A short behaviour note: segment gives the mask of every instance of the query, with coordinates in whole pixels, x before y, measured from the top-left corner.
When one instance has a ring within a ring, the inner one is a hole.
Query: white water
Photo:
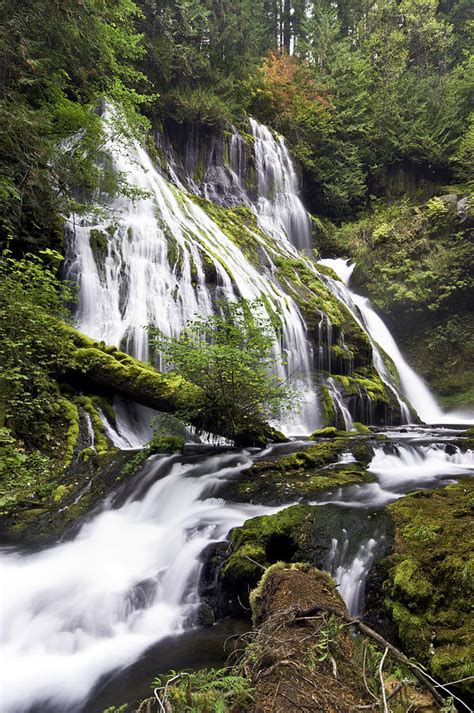
[[[353,420],[350,412],[345,403],[338,384],[334,379],[330,378],[326,382],[334,405],[339,411],[343,418],[344,424],[344,430],[351,431],[353,426]]]
[[[103,510],[83,527],[74,540],[31,555],[3,552],[0,561],[2,584],[1,631],[2,713],[19,713],[34,704],[51,701],[69,710],[85,697],[103,674],[131,663],[151,645],[170,634],[175,634],[190,626],[189,618],[197,602],[197,586],[201,565],[198,556],[209,543],[223,539],[231,528],[240,525],[248,518],[274,509],[248,505],[229,505],[213,495],[221,482],[249,465],[248,457],[227,454],[212,457],[195,464],[181,464],[175,456],[149,461],[137,484],[137,495],[132,494],[120,508]]]
[[[338,488],[331,494],[325,495],[318,505],[333,504],[346,508],[358,508],[362,510],[360,518],[370,518],[372,509],[382,507],[402,497],[409,492],[420,489],[433,487],[453,481],[463,476],[474,475],[474,453],[469,450],[463,453],[456,447],[449,446],[450,452],[446,452],[444,443],[437,443],[429,445],[418,445],[403,443],[396,446],[377,446],[368,470],[376,476],[378,482]],[[366,536],[357,546],[352,542],[350,532],[344,528],[341,536],[333,538],[326,566],[338,585],[338,590],[346,603],[349,612],[355,616],[363,615],[365,588],[367,577],[383,545],[386,536],[375,521],[370,536]]]
[[[474,453],[470,450],[463,452],[456,447],[454,453],[446,452],[444,444],[418,445],[401,443],[389,449],[385,446],[376,446],[374,455],[368,469],[376,478],[376,482],[338,488],[333,492],[325,495],[323,500],[314,503],[319,505],[331,503],[355,508],[382,507],[398,499],[412,490],[432,487],[443,482],[464,476],[474,474]]]
[[[256,210],[260,225],[266,232],[280,240],[284,236],[298,249],[302,250],[311,248],[311,226],[310,219],[299,197],[299,183],[294,164],[283,136],[275,137],[267,126],[259,124],[255,119],[250,119],[251,127],[254,138],[255,167],[258,197],[256,206]]]
[[[377,540],[372,537],[362,541],[355,555],[349,553],[350,541],[347,530],[343,530],[342,542],[336,538],[332,539],[327,569],[335,580],[339,591],[345,602],[349,613],[356,617],[363,614],[362,610],[364,599],[366,578],[375,560],[377,553]]]
[[[355,265],[350,265],[348,260],[338,259],[325,259],[320,261],[324,265],[331,267],[344,283],[344,287],[341,291],[341,295],[348,305],[354,304],[359,310],[363,324],[373,341],[381,347],[393,361],[399,374],[401,388],[405,396],[416,411],[420,419],[427,424],[455,423],[466,424],[474,423],[473,417],[457,413],[445,413],[441,410],[426,384],[406,362],[401,353],[395,341],[381,318],[375,313],[368,299],[356,294],[347,287]],[[380,364],[376,364],[379,372],[383,373]]]
[[[148,193],[146,197],[133,202],[125,197],[115,199],[110,207],[112,219],[96,224],[70,223],[70,233],[68,278],[79,282],[77,328],[94,338],[124,349],[141,360],[148,360],[149,354],[147,326],[154,325],[166,335],[178,336],[187,320],[213,314],[215,298],[220,295],[231,301],[241,297],[249,301],[264,297],[269,315],[277,315],[282,325],[282,339],[274,341],[276,356],[282,363],[278,376],[302,389],[305,397],[300,413],[292,416],[289,423],[281,424],[289,434],[306,434],[320,424],[317,395],[311,379],[313,361],[304,321],[294,300],[283,292],[269,275],[258,272],[243,253],[189,196],[173,187],[158,173],[146,151],[136,141],[125,147],[110,140],[108,147],[116,170],[128,176],[130,184]],[[95,256],[90,244],[92,229],[108,234],[106,254],[103,265]],[[214,271],[216,285],[210,284],[205,265]],[[275,216],[281,209],[275,204]]]

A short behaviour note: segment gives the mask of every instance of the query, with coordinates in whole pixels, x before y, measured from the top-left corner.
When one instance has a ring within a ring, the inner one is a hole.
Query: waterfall
[[[447,446],[442,443],[436,443],[428,446],[408,443],[400,443],[396,445],[378,445],[374,447],[374,454],[368,469],[376,478],[376,482],[347,486],[325,494],[320,501],[314,503],[319,505],[332,503],[347,507],[365,508],[372,507],[377,508],[382,507],[396,500],[411,490],[434,487],[460,477],[474,474],[474,452],[469,449],[464,453],[457,447]]]
[[[263,299],[268,316],[279,318],[282,328],[282,339],[274,341],[277,359],[283,363],[279,375],[283,381],[292,383],[304,393],[304,402],[300,414],[292,422],[279,425],[290,434],[306,434],[321,424],[316,390],[312,382],[313,355],[306,334],[306,326],[296,303],[267,273],[259,272],[221,229],[189,195],[171,185],[156,169],[146,151],[134,140],[127,147],[110,139],[108,148],[117,172],[128,176],[129,183],[144,192],[144,196],[133,201],[123,196],[114,200],[110,206],[111,219],[98,222],[82,220],[80,224],[70,219],[66,277],[77,280],[79,285],[76,321],[78,329],[94,338],[119,347],[145,362],[149,357],[147,328],[151,323],[166,335],[178,336],[188,319],[212,314],[217,296],[233,301],[241,297],[247,300]],[[281,172],[286,175],[290,160],[281,143]],[[100,241],[100,236],[107,236],[98,250],[92,247]],[[289,216],[288,221],[296,228],[296,222]],[[289,242],[287,248],[295,251]]]
[[[280,239],[284,236],[296,247],[301,250],[311,248],[311,226],[310,219],[299,197],[298,177],[286,143],[283,137],[279,136],[275,138],[269,128],[260,124],[254,119],[250,119],[251,127],[254,138],[255,167],[258,198],[256,208],[257,215],[261,226],[266,232]]]
[[[363,325],[370,336],[373,344],[380,346],[392,360],[396,367],[400,378],[400,385],[403,393],[415,410],[422,421],[428,424],[455,423],[463,424],[474,423],[474,420],[461,414],[453,413],[444,413],[440,408],[425,383],[405,361],[395,341],[381,318],[375,313],[368,299],[354,293],[347,287],[355,265],[349,265],[349,260],[337,259],[326,259],[319,261],[325,265],[331,267],[344,283],[339,288],[339,292],[348,306],[354,305],[359,311]],[[378,362],[377,366],[379,371],[383,375],[383,367]],[[375,353],[381,358],[380,354],[376,348]],[[406,407],[402,410],[407,416]]]
[[[353,426],[353,420],[350,411],[344,402],[340,387],[334,379],[330,378],[326,381],[334,405],[337,410],[342,416],[344,423],[344,430],[351,431]],[[339,419],[337,415],[335,419]]]
[[[332,575],[338,586],[338,590],[345,602],[349,613],[354,616],[363,616],[362,608],[364,599],[366,578],[376,558],[378,546],[385,537],[379,533],[379,537],[371,537],[362,541],[354,554],[351,550],[348,531],[344,528],[342,540],[333,537],[327,564],[325,569]]]
[[[74,539],[38,553],[22,555],[6,550],[0,558],[2,585],[1,631],[2,681],[2,712],[15,713],[50,702],[68,711],[85,698],[100,677],[137,659],[148,647],[167,636],[189,628],[198,601],[197,588],[201,569],[200,554],[209,543],[222,540],[230,529],[257,515],[274,512],[276,508],[227,504],[214,494],[220,485],[246,468],[251,463],[246,455],[226,454],[183,463],[175,456],[149,459],[126,502],[115,509],[104,509],[85,525]]]

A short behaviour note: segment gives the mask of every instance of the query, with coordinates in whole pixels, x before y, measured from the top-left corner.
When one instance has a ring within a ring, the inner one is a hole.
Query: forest
[[[0,602],[2,667],[0,709],[8,713],[226,713],[471,711],[474,692],[472,509],[474,460],[473,178],[474,148],[473,4],[461,0],[0,0],[0,571],[5,593]]]

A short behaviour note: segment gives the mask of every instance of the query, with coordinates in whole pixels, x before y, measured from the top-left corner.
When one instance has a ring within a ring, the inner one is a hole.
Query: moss
[[[355,431],[360,434],[370,434],[372,431],[372,429],[366,425],[359,422],[353,422],[352,426]]]
[[[224,565],[222,572],[222,576],[226,586],[237,585],[241,588],[246,586],[254,587],[261,575],[262,567],[272,564],[271,542],[281,542],[283,537],[291,549],[297,549],[298,538],[302,536],[301,528],[304,520],[311,516],[312,508],[304,505],[297,505],[281,511],[271,516],[261,516],[246,521],[242,527],[234,529],[231,534],[231,541],[232,553]]]
[[[445,680],[454,680],[466,676],[474,655],[471,624],[472,607],[474,603],[474,559],[471,546],[472,512],[474,505],[474,483],[468,479],[438,490],[415,493],[400,500],[388,507],[396,527],[395,549],[384,565],[388,575],[384,584],[385,604],[397,628],[398,634],[407,652],[429,668],[433,675]],[[469,684],[465,682],[459,685],[469,688]]]
[[[262,595],[265,586],[268,580],[273,574],[276,571],[284,569],[288,566],[286,562],[277,562],[268,567],[267,567],[256,587],[250,592],[249,601],[252,612],[252,618],[254,626],[256,626],[258,621],[261,621],[263,617],[263,613],[262,609],[263,599]]]
[[[401,598],[411,606],[415,607],[421,602],[431,597],[433,593],[433,586],[429,580],[424,577],[417,561],[411,558],[407,558],[398,564],[395,569],[393,577],[393,595]]]
[[[353,437],[345,438],[336,437],[330,440],[326,440],[275,460],[259,461],[246,471],[244,478],[234,485],[235,494],[239,499],[270,503],[291,501],[297,499],[311,500],[321,492],[339,486],[373,481],[375,477],[366,471],[365,465],[371,460],[372,452],[366,443]],[[340,455],[348,451],[352,452],[357,462],[347,464],[337,463]]]
[[[77,407],[72,402],[63,397],[60,401],[62,411],[66,421],[68,422],[68,428],[66,438],[64,462],[65,466],[69,465],[73,459],[77,444],[79,435],[79,413]]]
[[[89,234],[90,236],[90,246],[93,252],[95,257],[98,264],[102,264],[104,263],[108,248],[108,235],[100,230],[95,229],[91,229]]]
[[[115,349],[108,348],[104,345],[71,330],[72,341],[67,366],[69,371],[114,390],[158,410],[165,411],[177,411],[181,405],[190,401],[198,401],[201,395],[201,389],[175,374],[161,374],[150,365],[139,361]]]
[[[75,399],[75,403],[83,408],[88,414],[90,418],[94,434],[94,444],[95,450],[99,456],[109,450],[109,442],[106,433],[104,425],[95,407],[97,401],[92,398],[93,397],[81,396]]]
[[[184,437],[175,435],[168,435],[166,436],[160,436],[157,438],[152,440],[150,447],[153,453],[182,453],[184,448],[185,442]]]
[[[54,502],[58,503],[62,501],[62,500],[68,492],[68,489],[63,483],[55,488],[52,495]]]
[[[335,426],[337,420],[336,413],[330,392],[327,386],[322,385],[320,389],[320,403],[322,414],[323,421],[326,426]]]
[[[332,438],[336,436],[338,432],[336,427],[330,426],[316,430],[308,437],[312,440],[319,438]]]

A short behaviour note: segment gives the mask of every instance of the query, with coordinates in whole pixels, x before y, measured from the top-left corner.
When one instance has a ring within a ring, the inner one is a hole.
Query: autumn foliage
[[[329,112],[331,107],[329,98],[323,87],[319,86],[314,74],[314,70],[305,62],[283,51],[270,51],[262,63],[260,76],[255,98],[259,109],[259,115],[264,115],[269,123],[283,131],[288,135],[301,138],[305,133],[305,126],[309,130],[313,129],[315,118]]]

